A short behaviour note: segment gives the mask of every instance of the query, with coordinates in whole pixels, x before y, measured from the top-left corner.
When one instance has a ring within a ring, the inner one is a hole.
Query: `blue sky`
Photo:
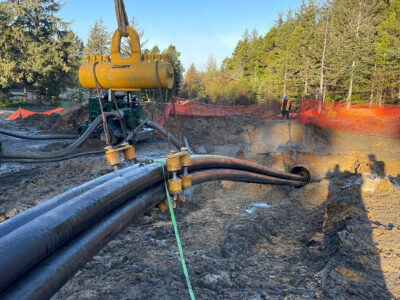
[[[124,0],[129,19],[134,16],[140,28],[144,29],[144,40],[149,39],[145,47],[150,48],[157,44],[161,49],[165,49],[170,43],[174,44],[181,53],[181,60],[186,70],[193,62],[199,70],[203,69],[210,55],[214,55],[219,65],[225,57],[230,56],[237,42],[242,36],[245,30],[257,29],[259,33],[265,34],[277,18],[279,12],[285,13],[290,9],[296,9],[300,4],[302,0],[283,0],[279,1],[253,0],[238,0],[224,1],[218,0],[188,1],[178,0],[162,1],[156,0],[144,1]],[[113,0],[63,0],[67,3],[59,13],[63,20],[72,22],[71,27],[82,39],[86,43],[89,30],[96,19],[101,18],[109,31],[113,32],[117,27]]]

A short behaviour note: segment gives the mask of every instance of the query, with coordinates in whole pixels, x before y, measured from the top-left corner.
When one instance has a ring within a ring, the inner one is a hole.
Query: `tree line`
[[[110,55],[111,33],[107,31],[101,19],[97,20],[91,28],[86,46],[82,41],[70,28],[70,24],[64,21],[57,16],[63,5],[58,0],[3,0],[0,4],[0,101],[8,101],[10,89],[23,89],[26,100],[28,90],[36,94],[36,103],[41,104],[42,100],[55,101],[60,94],[68,88],[79,88],[78,74],[79,66],[83,64],[87,55]],[[161,52],[157,46],[150,50],[145,47],[146,41],[142,42],[142,55],[149,53],[161,53],[169,55],[169,59],[174,68],[176,81],[171,93],[177,94],[182,78],[183,68],[179,59],[180,53],[173,44]],[[130,51],[127,40],[122,40],[121,54],[127,56]],[[132,25],[142,38],[144,30],[139,30],[132,18]]]
[[[328,0],[321,2],[305,1],[294,11],[288,11],[286,15],[280,14],[271,29],[264,35],[259,35],[255,29],[250,33],[246,30],[242,38],[237,44],[231,57],[226,58],[219,69],[211,56],[204,72],[199,72],[192,64],[185,75],[180,95],[192,98],[205,99],[221,103],[252,103],[273,99],[279,99],[284,93],[295,99],[306,97],[327,101],[374,103],[400,103],[400,0]]]

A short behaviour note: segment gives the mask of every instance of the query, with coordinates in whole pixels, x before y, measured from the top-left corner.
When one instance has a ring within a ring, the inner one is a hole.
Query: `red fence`
[[[301,123],[310,124],[326,128],[343,130],[356,133],[389,137],[400,137],[400,105],[381,105],[355,104],[324,102],[311,99],[302,99],[301,112]]]
[[[280,118],[279,109],[279,104],[247,105],[230,106],[212,105],[177,97],[173,97],[175,108],[177,115],[192,116],[225,116],[240,115],[253,116],[264,119],[276,119]],[[174,113],[171,101],[170,101],[165,111],[167,119],[171,113]],[[164,126],[164,120],[163,116],[156,121],[160,124]]]

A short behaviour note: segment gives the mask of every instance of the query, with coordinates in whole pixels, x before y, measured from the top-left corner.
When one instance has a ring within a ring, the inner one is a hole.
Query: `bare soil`
[[[177,220],[189,273],[197,299],[296,299],[300,298],[335,299],[400,299],[400,178],[400,165],[396,148],[398,140],[326,131],[292,122],[264,121],[249,117],[196,118],[182,117],[168,121],[169,130],[177,136],[186,136],[192,148],[201,152],[230,155],[286,170],[296,165],[303,165],[313,171],[313,182],[301,189],[228,182],[211,182],[194,187],[189,191],[185,205],[176,209]],[[55,295],[52,299],[189,299],[181,266],[170,216],[159,212],[150,217],[145,216],[134,223],[123,233],[102,250]],[[92,156],[63,162],[22,166],[7,164],[0,167],[0,220],[4,220],[63,191],[111,171],[105,165],[102,156]],[[169,150],[165,141],[154,140],[136,145],[139,159],[163,157]],[[62,143],[28,146],[45,149],[63,147]],[[12,138],[5,140],[10,145],[18,145],[19,141]]]

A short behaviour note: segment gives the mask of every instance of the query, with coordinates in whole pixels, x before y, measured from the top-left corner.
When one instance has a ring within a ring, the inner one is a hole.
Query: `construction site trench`
[[[293,121],[265,120],[243,116],[209,117],[180,117],[168,119],[167,128],[177,137],[186,136],[193,151],[200,154],[215,154],[241,158],[286,171],[299,167],[307,168],[311,174],[312,182],[302,188],[240,183],[226,181],[205,183],[188,190],[186,203],[175,211],[190,279],[197,299],[291,299],[306,298],[329,299],[400,299],[400,179],[399,140],[323,129]],[[156,210],[156,214],[147,214],[134,223],[88,262],[67,284],[54,295],[52,299],[188,299],[188,294],[170,216]],[[0,167],[0,221],[11,218],[20,212],[83,183],[112,171],[100,154],[58,162],[34,164],[3,163]],[[25,133],[75,133],[71,121],[85,115],[79,110],[69,110],[57,116],[32,116],[23,120],[8,122],[4,121],[6,113],[0,114],[0,127]],[[67,140],[49,141],[30,141],[0,135],[3,150],[49,151],[62,148],[72,142]],[[156,159],[168,155],[167,141],[157,138],[135,145],[139,160]],[[104,147],[102,141],[90,140],[82,147],[95,150]]]

